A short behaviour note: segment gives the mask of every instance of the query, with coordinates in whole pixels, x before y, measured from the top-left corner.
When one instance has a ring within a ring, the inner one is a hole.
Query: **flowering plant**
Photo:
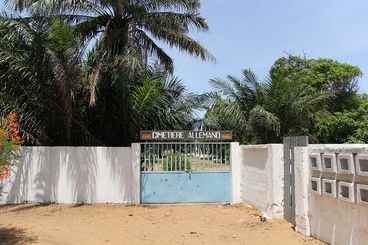
[[[17,114],[11,113],[4,118],[0,118],[0,180],[8,178],[10,175],[10,167],[14,164],[14,160],[17,158],[15,153],[24,142],[20,136],[20,132],[18,128],[17,119]]]

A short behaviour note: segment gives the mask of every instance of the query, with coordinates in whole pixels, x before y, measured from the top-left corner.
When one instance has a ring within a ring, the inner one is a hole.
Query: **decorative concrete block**
[[[354,187],[354,183],[345,182],[341,181],[339,181],[338,184],[338,199],[339,199],[350,202],[355,203],[355,196]]]
[[[368,185],[362,184],[357,184],[357,203],[362,204],[368,205]]]
[[[321,171],[321,155],[318,153],[313,153],[309,154],[309,159],[310,167],[312,170]]]
[[[336,162],[336,154],[332,154],[328,153],[322,155],[322,171],[325,172],[335,172],[337,171]]]
[[[337,157],[337,172],[343,174],[355,174],[354,159],[353,154],[338,154]]]
[[[323,196],[329,197],[336,198],[336,180],[327,179],[323,178],[322,181],[322,192]]]
[[[310,189],[312,192],[317,194],[319,195],[323,194],[321,192],[321,178],[317,177],[311,177],[310,180]]]
[[[356,158],[356,169],[357,175],[364,176],[368,176],[368,155],[357,155]]]

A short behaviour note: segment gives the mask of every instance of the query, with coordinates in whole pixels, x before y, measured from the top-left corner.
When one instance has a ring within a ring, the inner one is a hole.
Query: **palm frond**
[[[205,19],[197,13],[186,13],[164,12],[155,12],[153,13],[149,13],[144,17],[143,21],[144,25],[151,25],[160,26],[166,28],[170,28],[180,32],[188,33],[191,28],[201,31],[208,31],[209,27]]]
[[[147,29],[151,32],[154,37],[163,42],[167,44],[171,47],[175,47],[181,51],[186,52],[191,55],[198,57],[205,61],[215,61],[215,57],[198,42],[186,35],[185,33],[175,32],[173,30],[164,28],[159,28],[155,26],[141,26]]]
[[[261,128],[266,131],[270,131],[275,133],[278,136],[280,133],[280,127],[281,127],[279,118],[272,113],[267,111],[266,109],[261,106],[255,106],[250,112],[248,123],[252,128]]]
[[[234,99],[234,100],[238,98],[238,95],[231,84],[225,80],[218,78],[214,79],[212,79],[208,82],[215,88],[216,92],[217,92],[222,95],[229,99]]]
[[[166,71],[170,72],[168,73],[173,73],[174,67],[172,58],[162,49],[148,36],[142,31],[140,30],[135,30],[135,33],[139,41],[143,45],[143,49],[148,51],[152,56],[157,57],[162,65],[164,65]]]
[[[161,11],[170,9],[171,10],[173,9],[181,11],[192,11],[190,12],[196,11],[200,8],[201,4],[199,0],[145,0],[141,1],[142,6],[147,6],[148,9],[152,11]]]

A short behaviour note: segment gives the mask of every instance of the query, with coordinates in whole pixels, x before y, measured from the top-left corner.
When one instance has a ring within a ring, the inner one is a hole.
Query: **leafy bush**
[[[349,111],[337,112],[330,114],[321,114],[319,119],[315,127],[315,134],[320,142],[327,143],[358,143],[362,144],[368,142],[368,94],[363,94],[356,96],[357,107]]]
[[[188,156],[187,158],[186,167],[185,169],[185,155],[181,153],[175,152],[167,152],[166,156],[164,158],[163,171],[171,171],[171,169],[170,162],[172,158],[172,170],[175,171],[183,171],[186,169],[188,172],[191,168],[191,160]],[[166,164],[166,159],[168,159],[168,164]],[[175,158],[176,160],[176,170],[175,167]],[[181,160],[180,158],[181,155]]]
[[[17,121],[17,115],[12,113],[8,115],[4,118],[0,119],[0,180],[8,178],[10,175],[10,167],[14,165],[14,160],[16,160],[16,152],[19,148],[23,142],[20,136],[20,132],[18,128]]]

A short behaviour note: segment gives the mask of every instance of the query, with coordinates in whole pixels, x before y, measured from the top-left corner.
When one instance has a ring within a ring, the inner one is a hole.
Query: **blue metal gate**
[[[231,201],[231,175],[230,152],[230,144],[222,142],[182,142],[178,143],[156,142],[154,143],[142,143],[141,166],[141,199],[142,203],[218,203]]]

